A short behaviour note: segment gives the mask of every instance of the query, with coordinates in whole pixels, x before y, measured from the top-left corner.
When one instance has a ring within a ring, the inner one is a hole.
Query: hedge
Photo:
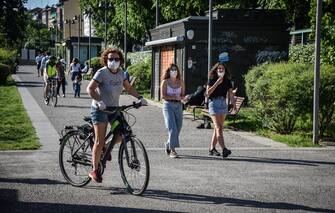
[[[294,131],[297,120],[305,122],[311,120],[313,105],[313,80],[314,78],[313,65],[309,64],[301,64],[288,62],[290,63],[265,64],[257,66],[251,69],[245,77],[246,83],[246,92],[252,106],[254,106],[258,116],[263,122],[264,127],[272,129],[279,133],[286,134],[290,133]],[[320,86],[320,134],[322,137],[326,129],[330,127],[331,123],[334,119],[335,105],[335,67],[328,65],[321,65]]]
[[[10,74],[10,68],[11,70],[10,66],[3,64],[0,63],[0,85],[4,85],[5,84],[9,74]]]

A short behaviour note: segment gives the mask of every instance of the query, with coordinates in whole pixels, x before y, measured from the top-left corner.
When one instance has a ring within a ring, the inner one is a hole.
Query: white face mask
[[[173,68],[171,69],[170,70],[170,77],[175,78],[176,78],[178,73],[177,74],[177,69]]]
[[[120,64],[120,61],[116,61],[114,60],[112,61],[108,61],[107,64],[108,68],[112,70],[117,70],[115,69],[119,68]]]
[[[218,77],[224,77],[225,73],[226,72],[218,72],[217,75],[218,73]]]
[[[170,70],[170,77],[175,78],[176,78],[178,73],[176,72],[178,71],[174,71]]]

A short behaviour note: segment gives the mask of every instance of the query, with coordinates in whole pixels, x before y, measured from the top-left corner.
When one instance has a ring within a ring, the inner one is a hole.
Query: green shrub
[[[5,84],[9,74],[10,74],[10,66],[3,64],[0,63],[0,85],[4,85]]]
[[[314,63],[314,49],[315,49],[313,44],[308,44],[306,45],[296,45],[292,46],[292,44],[289,49],[289,61],[299,63]]]
[[[94,71],[96,71],[102,67],[102,65],[100,63],[100,57],[95,57],[91,58],[91,67],[92,67]]]
[[[290,133],[294,130],[297,120],[301,123],[310,123],[313,106],[313,80],[314,76],[313,71],[313,66],[310,64],[284,63],[279,63],[275,64],[265,64],[252,68],[245,77],[246,83],[246,91],[251,104],[255,107],[257,114],[262,121],[264,126],[274,130],[279,133],[284,134]],[[320,135],[323,136],[324,132],[329,128],[334,117],[335,107],[335,67],[328,65],[321,65],[320,82]],[[305,126],[301,128],[307,128]]]
[[[130,64],[132,65],[142,61],[147,60],[151,58],[151,51],[142,51],[140,52],[136,52],[128,53],[127,56],[127,61],[128,59],[130,60]]]
[[[140,91],[146,91],[150,89],[151,83],[151,58],[148,58],[144,60],[134,64],[128,67],[128,71],[131,76],[135,76],[136,78],[134,85],[137,90]]]
[[[0,48],[0,63],[8,65],[13,68],[14,66],[16,54],[16,51],[11,51]]]
[[[292,62],[300,63],[313,64],[314,62],[314,54],[315,48],[314,44],[309,44],[303,45],[299,44],[299,45],[290,46],[289,51],[289,61]],[[331,59],[331,54],[332,56],[333,52],[329,52],[330,48],[329,46],[328,51],[328,53],[326,49],[326,48],[322,46],[320,50],[320,63],[323,64],[329,64],[329,60]]]

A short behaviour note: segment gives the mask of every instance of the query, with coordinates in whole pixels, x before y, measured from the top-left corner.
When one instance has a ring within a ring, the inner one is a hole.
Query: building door
[[[171,63],[174,63],[174,47],[172,46],[163,46],[161,50],[161,65],[160,76],[162,76],[163,72],[169,67]]]

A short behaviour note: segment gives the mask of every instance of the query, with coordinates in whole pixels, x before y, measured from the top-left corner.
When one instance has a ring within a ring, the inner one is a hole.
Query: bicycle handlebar
[[[134,108],[138,109],[138,108],[142,106],[142,105],[141,101],[137,102],[134,101],[133,103],[129,105],[125,105],[114,107],[106,107],[106,109],[102,110],[101,111],[109,113],[114,113],[116,111],[123,111],[127,109]]]

